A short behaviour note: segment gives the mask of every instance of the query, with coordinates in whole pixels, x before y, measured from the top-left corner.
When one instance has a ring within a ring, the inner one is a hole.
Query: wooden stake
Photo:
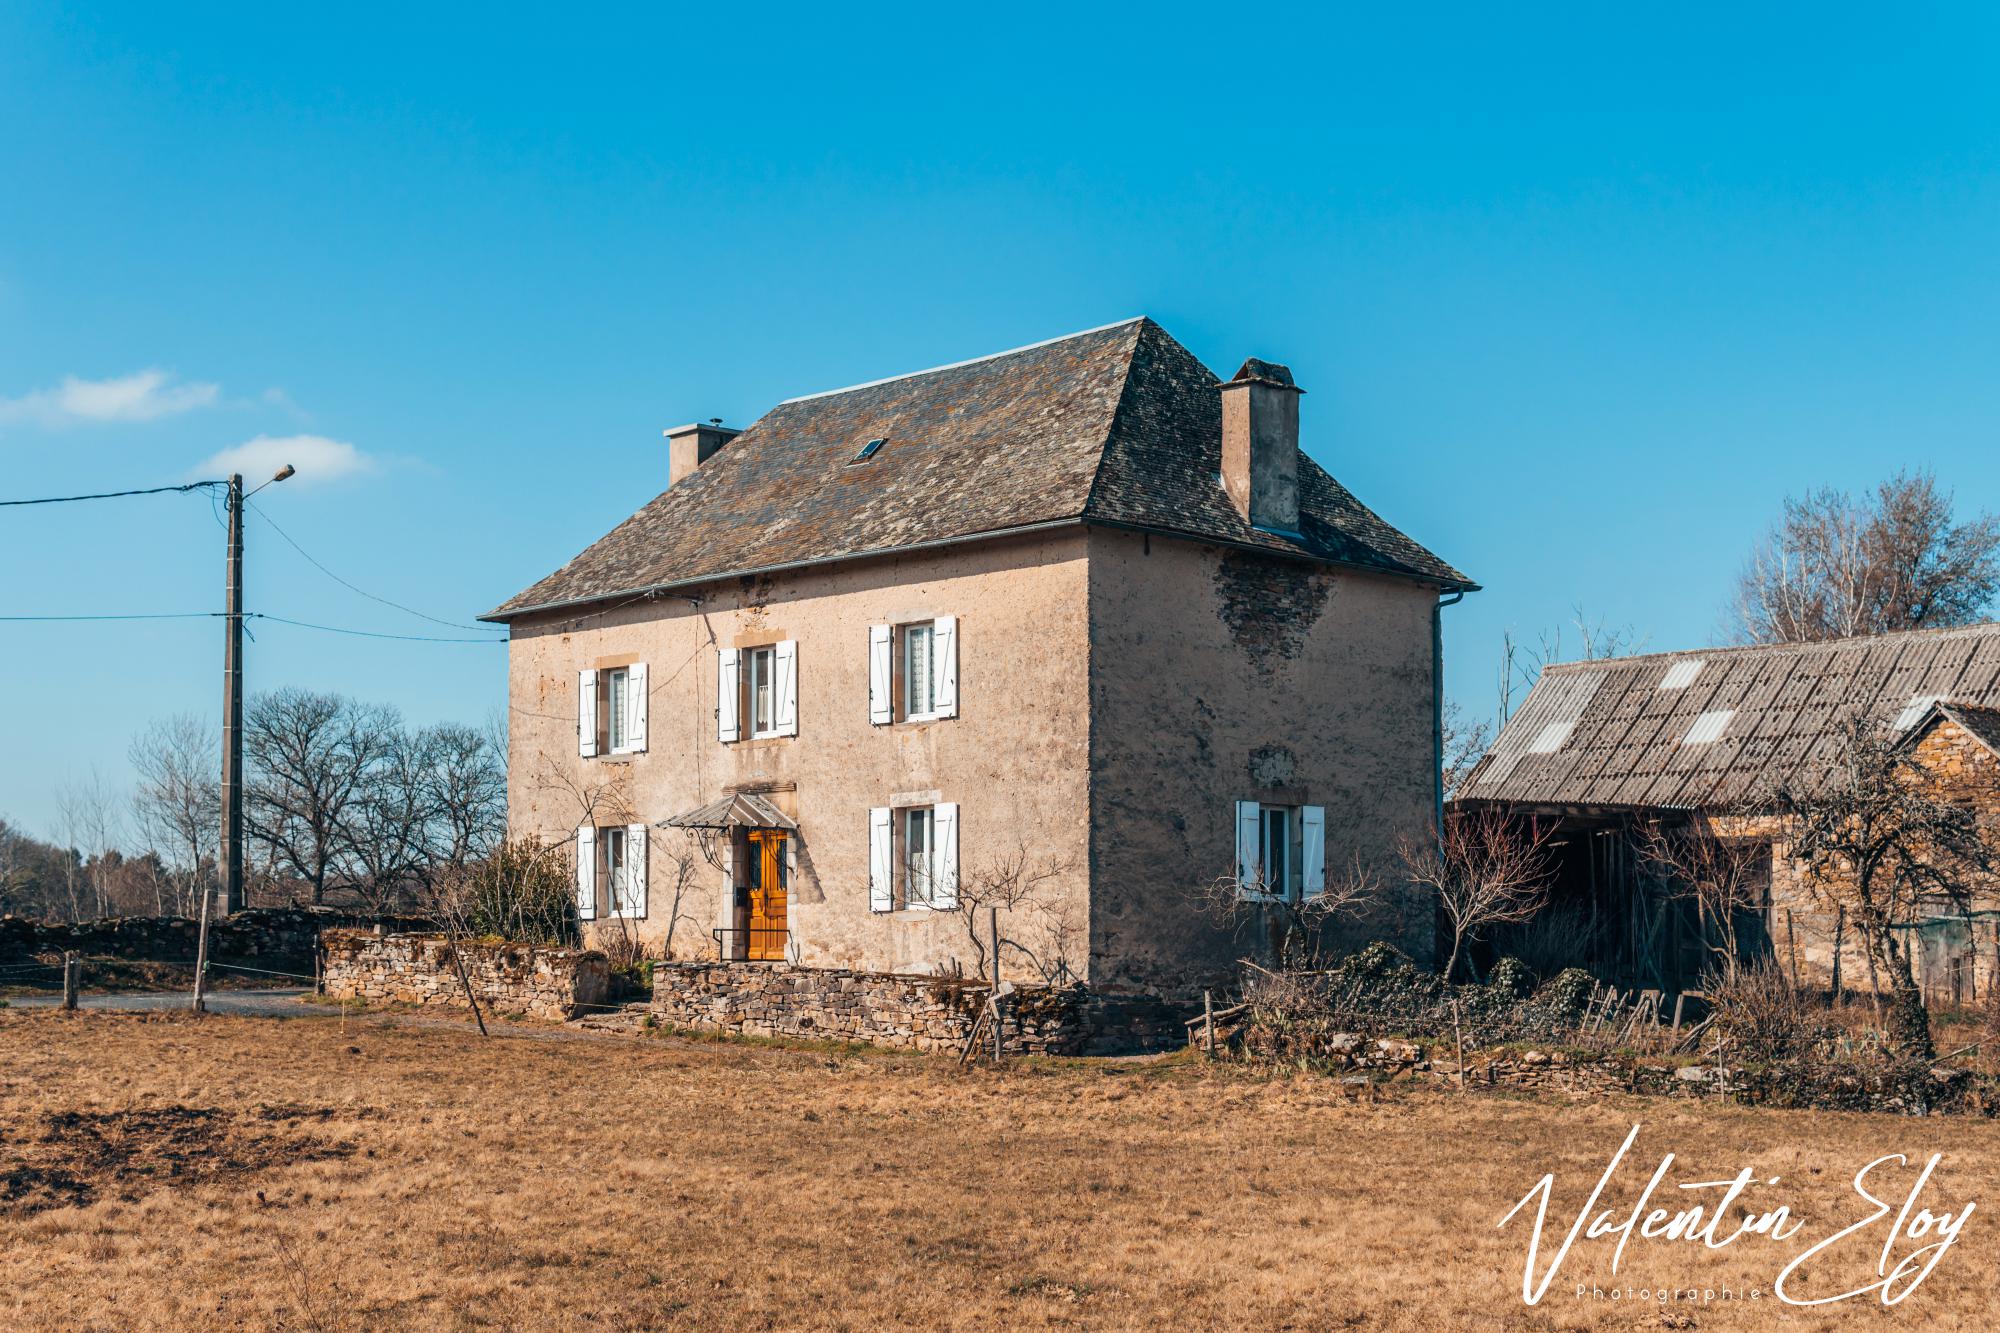
[[[1793,915],[1792,909],[1788,907],[1786,911],[1786,918],[1788,949],[1790,960],[1793,986],[1796,990],[1800,984]]]
[[[454,963],[482,1037],[490,1037],[488,1031],[469,980],[455,937],[449,943]]]
[[[989,906],[989,939],[991,962],[991,990],[989,998],[993,1016],[992,1033],[992,1058],[996,1064],[1001,1063],[1003,1038],[1000,1019],[1000,966],[999,937],[997,921],[997,906]]]
[[[191,1005],[193,1012],[205,1013],[205,987],[210,921],[214,892],[213,886],[204,887],[199,924],[196,970]]]
[[[1843,902],[1837,905],[1831,986],[1833,1003],[1837,1006],[1842,1003],[1842,953],[1843,945],[1845,908]]]
[[[63,988],[62,1009],[74,1011],[77,1007],[80,970],[77,955],[73,952],[64,952],[62,968]]]

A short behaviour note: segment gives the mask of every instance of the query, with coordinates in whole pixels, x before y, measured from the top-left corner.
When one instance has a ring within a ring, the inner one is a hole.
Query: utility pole
[[[223,734],[222,799],[223,803],[222,866],[225,913],[242,911],[244,885],[242,772],[243,762],[243,604],[243,477],[234,473],[228,478],[224,684],[225,690]]]
[[[232,474],[227,481],[227,523],[223,738],[221,869],[224,913],[234,913],[244,908],[243,773],[243,512],[246,495],[241,474]],[[195,984],[192,1005],[196,1012],[204,1011],[208,941],[214,891],[204,891],[200,916]],[[287,463],[268,481],[249,493],[292,476],[296,470]]]

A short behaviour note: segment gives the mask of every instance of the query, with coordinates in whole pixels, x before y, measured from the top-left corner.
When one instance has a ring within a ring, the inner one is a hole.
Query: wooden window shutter
[[[575,867],[576,871],[576,908],[579,920],[593,920],[596,914],[596,859],[595,828],[587,825],[578,828],[576,835]]]
[[[870,625],[869,634],[869,682],[870,720],[873,725],[885,725],[893,722],[892,626],[886,625]]]
[[[627,916],[643,919],[647,914],[647,858],[648,830],[646,824],[632,824],[627,827]]]
[[[1257,801],[1239,801],[1235,803],[1236,845],[1236,874],[1239,892],[1261,892],[1263,875],[1259,853],[1259,828],[1261,807]]]
[[[934,621],[933,650],[934,710],[937,717],[956,717],[958,710],[958,670],[957,625],[956,616],[941,616]]]
[[[957,905],[959,870],[959,806],[955,803],[939,803],[933,807],[932,906],[942,909],[955,909]]]
[[[598,753],[597,728],[597,672],[593,669],[585,669],[578,672],[578,705],[577,710],[579,755],[585,757],[592,757]]]
[[[718,738],[724,742],[734,742],[740,740],[739,705],[739,651],[734,648],[719,649],[718,692]]]
[[[648,676],[645,662],[636,662],[627,668],[628,703],[626,712],[627,720],[627,749],[634,752],[644,752],[647,748]]]
[[[775,695],[773,713],[774,728],[779,735],[796,736],[798,732],[797,684],[798,680],[797,645],[796,640],[785,640],[776,644],[773,656],[775,667]]]
[[[894,909],[892,847],[892,810],[887,807],[875,807],[870,809],[869,840],[869,905],[872,912],[888,912]]]
[[[1301,807],[1301,845],[1302,897],[1310,899],[1321,895],[1325,890],[1325,813],[1323,805],[1309,805]]]

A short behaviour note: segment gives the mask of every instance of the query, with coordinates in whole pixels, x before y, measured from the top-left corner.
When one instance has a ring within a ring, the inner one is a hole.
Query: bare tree
[[[218,851],[220,810],[219,734],[211,724],[194,714],[179,714],[155,721],[131,743],[130,758],[139,779],[133,803],[140,831],[156,850],[163,850],[164,881],[174,892],[174,911],[187,916],[194,912],[203,885],[210,879]]]
[[[1047,985],[1064,985],[1076,975],[1075,949],[1081,932],[1062,884],[1074,870],[1074,862],[1057,855],[1037,859],[1023,845],[1008,853],[996,856],[970,873],[961,873],[956,888],[956,910],[972,947],[976,974],[985,976],[989,968],[989,912],[999,910],[1005,932],[997,941],[1004,965],[1010,952],[1024,961]]]
[[[1510,630],[1504,632],[1498,675],[1500,726],[1504,727],[1511,714],[1516,696],[1532,689],[1545,667],[1562,662],[1611,658],[1640,651],[1647,640],[1633,625],[1610,625],[1603,617],[1590,614],[1580,603],[1573,605],[1569,621],[1539,635],[1535,646],[1522,645]]]
[[[1449,812],[1438,838],[1399,837],[1398,849],[1408,881],[1430,891],[1452,936],[1451,951],[1442,974],[1449,980],[1454,974],[1467,945],[1493,926],[1526,922],[1546,906],[1553,864],[1547,850],[1554,825],[1516,820],[1495,810]]]
[[[1447,701],[1442,718],[1441,752],[1442,764],[1441,778],[1443,795],[1448,799],[1456,793],[1484,755],[1491,742],[1492,733],[1486,722],[1468,720],[1462,708],[1454,701]]]
[[[1810,889],[1829,903],[1844,904],[1860,928],[1866,951],[1891,988],[1890,1037],[1897,1051],[1927,1060],[1934,1054],[1929,1018],[1914,970],[1914,947],[1893,928],[1917,918],[1921,909],[1967,912],[1974,889],[1991,882],[2000,862],[1981,832],[1976,811],[1937,795],[1937,782],[1896,732],[1857,716],[1846,721],[1826,770],[1796,774],[1777,787],[1771,803],[1790,819],[1789,853]]]
[[[1253,867],[1250,876],[1224,875],[1199,886],[1191,895],[1193,910],[1240,936],[1245,929],[1261,927],[1282,970],[1305,969],[1318,966],[1326,927],[1336,919],[1363,917],[1381,898],[1381,879],[1356,851],[1342,874],[1327,876],[1323,888],[1309,895],[1277,892],[1267,883],[1261,867]]]
[[[55,792],[59,836],[70,851],[66,886],[72,921],[109,914],[108,877],[111,865],[107,857],[117,849],[123,835],[122,800],[115,796],[101,773],[93,766],[86,778],[67,777],[58,782]]]
[[[1638,832],[1638,853],[1643,865],[1668,886],[1669,890],[1694,902],[1706,949],[1720,957],[1722,974],[1733,983],[1742,964],[1737,927],[1737,914],[1759,908],[1768,882],[1768,850],[1763,845],[1717,837],[1710,818],[1698,812],[1682,824],[1648,823]]]
[[[1940,489],[1932,472],[1899,472],[1861,499],[1829,486],[1786,500],[1779,522],[1753,552],[1740,578],[1734,612],[1739,636],[1754,643],[1799,642],[1975,622],[1985,614],[2000,587],[2000,518],[1983,512],[1962,523],[1954,522],[1952,493]]]
[[[251,837],[270,846],[274,863],[306,882],[315,903],[323,901],[330,882],[339,882],[353,843],[349,823],[367,796],[373,770],[383,760],[396,729],[393,714],[340,696],[287,688],[255,699],[247,713],[244,738],[249,780],[246,787],[245,818]]]

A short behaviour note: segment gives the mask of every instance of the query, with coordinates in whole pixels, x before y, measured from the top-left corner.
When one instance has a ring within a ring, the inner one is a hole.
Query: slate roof
[[[1417,578],[1448,588],[1474,588],[1465,576],[1377,516],[1310,459],[1300,459],[1302,534],[1290,537],[1250,527],[1220,487],[1220,380],[1154,322],[1141,318],[969,362],[778,404],[697,469],[561,568],[482,618],[503,621],[524,613],[779,568],[955,542],[1041,525],[1082,521],[1124,525]],[[849,463],[867,440],[887,440],[868,462]]]
[[[1916,631],[1809,644],[1713,649],[1564,664],[1548,668],[1459,792],[1459,801],[1625,809],[1715,808],[1753,794],[1767,781],[1810,774],[1830,761],[1844,720],[1859,712],[1916,734],[1934,713],[1959,719],[1983,739],[2000,735],[2000,623],[1952,629]]]

